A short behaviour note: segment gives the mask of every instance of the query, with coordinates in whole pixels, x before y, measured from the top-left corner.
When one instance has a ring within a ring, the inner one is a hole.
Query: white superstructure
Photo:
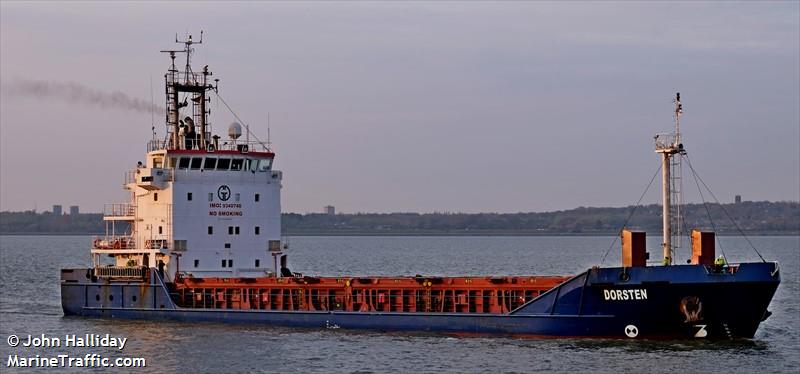
[[[145,266],[159,268],[167,273],[165,279],[171,279],[179,272],[195,277],[258,277],[277,270],[277,258],[281,251],[281,217],[280,194],[282,173],[272,169],[274,154],[266,144],[239,140],[243,128],[236,122],[227,129],[229,139],[223,141],[219,136],[212,136],[207,120],[207,91],[217,91],[217,86],[206,83],[210,74],[206,66],[200,74],[192,72],[189,59],[193,45],[203,42],[192,42],[190,35],[183,50],[169,51],[173,64],[165,76],[167,99],[166,117],[167,139],[149,141],[146,161],[126,173],[124,186],[131,194],[130,203],[106,205],[104,212],[107,230],[105,236],[94,238],[91,254],[96,267],[101,261],[101,256],[113,256],[115,267],[126,268]],[[175,53],[187,53],[186,71],[177,71],[175,64]]]

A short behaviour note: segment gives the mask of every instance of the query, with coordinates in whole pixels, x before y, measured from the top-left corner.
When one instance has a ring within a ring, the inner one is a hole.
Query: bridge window
[[[255,267],[258,268],[260,267],[260,259],[255,259]]]
[[[231,160],[228,158],[220,158],[218,161],[216,170],[221,171],[225,171],[229,170]]]
[[[202,162],[203,158],[201,157],[195,157],[191,159],[191,164],[190,166],[192,170],[196,170],[200,169]]]
[[[240,228],[241,227],[237,226],[235,228],[235,234],[238,235],[240,234]]]
[[[188,192],[187,195],[187,199],[188,201],[192,201],[192,197],[193,197],[191,192]]]
[[[253,172],[257,171],[258,168],[259,160],[255,159],[251,160],[248,161],[250,161],[249,170]]]
[[[260,159],[259,162],[258,171],[261,172],[265,172],[269,170],[271,165],[271,159]]]
[[[226,267],[227,263],[228,262],[224,259],[222,259],[221,262],[221,267],[224,267],[222,268]]]
[[[259,226],[255,226],[255,235],[260,235],[260,228]]]
[[[163,234],[163,228],[162,226],[158,226],[158,234]]]
[[[255,202],[259,202],[260,198],[260,194],[256,193],[255,196]]]
[[[172,168],[176,168],[177,166],[177,158],[173,157],[170,157],[169,160],[169,167]]]
[[[230,249],[231,248],[231,244],[229,243],[225,243],[224,246],[226,249]]]
[[[153,159],[153,167],[156,168],[162,168],[163,164],[163,158],[159,157],[157,157]]]
[[[243,161],[243,159],[240,159],[236,158],[231,160],[231,170],[234,171],[238,171],[242,169]]]
[[[216,167],[217,159],[213,157],[207,157],[205,160],[204,164],[203,169],[208,170],[214,170]]]
[[[189,167],[190,162],[190,158],[185,157],[181,157],[179,160],[178,167],[180,169],[188,169]]]
[[[154,203],[156,201],[158,201],[158,193],[154,193],[153,195],[153,199]]]
[[[200,260],[196,259],[194,261],[194,266],[196,269],[199,265],[199,261]]]
[[[234,267],[233,266],[233,261],[232,259],[228,259],[227,261],[229,269],[230,268]]]
[[[233,226],[229,226],[228,229],[228,233],[229,235],[233,235],[233,228],[234,230]]]
[[[208,234],[209,235],[213,235],[213,226],[208,226],[207,230]]]

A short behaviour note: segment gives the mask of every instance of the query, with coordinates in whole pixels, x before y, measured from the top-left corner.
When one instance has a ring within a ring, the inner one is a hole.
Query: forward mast
[[[680,209],[682,204],[681,183],[681,155],[686,153],[680,137],[680,118],[682,114],[682,105],[680,99],[680,93],[676,93],[674,114],[675,122],[675,129],[674,133],[656,134],[655,139],[655,152],[660,153],[662,160],[662,235],[663,265],[668,266],[673,264],[673,258],[674,248],[680,245],[682,215]]]

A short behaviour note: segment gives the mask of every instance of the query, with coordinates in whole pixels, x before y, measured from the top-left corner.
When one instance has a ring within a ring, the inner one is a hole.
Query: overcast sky
[[[151,114],[14,93],[7,86],[18,80],[40,80],[54,83],[77,82],[96,91],[119,91],[148,103],[153,92],[157,104],[163,104],[163,76],[170,60],[158,50],[179,48],[173,37],[204,30],[204,44],[196,48],[195,67],[207,64],[220,81],[220,94],[260,138],[266,138],[268,112],[278,168],[284,171],[283,211],[316,212],[329,203],[342,212],[506,212],[559,210],[583,206],[625,206],[635,203],[660,163],[651,136],[671,130],[674,92],[682,92],[684,143],[694,166],[721,201],[729,202],[739,193],[746,200],[800,200],[800,2],[658,2],[360,3],[95,3],[0,2],[0,77],[4,88],[0,101],[0,210],[50,210],[52,204],[80,205],[82,211],[101,211],[103,203],[124,202],[123,173],[144,158],[146,142],[151,136]],[[233,116],[217,101],[211,103],[213,131],[224,134]],[[687,201],[698,201],[697,189],[687,171],[684,185]],[[164,136],[163,115],[154,117],[159,137]],[[659,201],[656,189],[648,193],[645,204]]]

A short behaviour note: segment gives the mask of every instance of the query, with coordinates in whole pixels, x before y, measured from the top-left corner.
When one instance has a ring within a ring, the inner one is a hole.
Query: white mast
[[[670,134],[659,134],[655,136],[656,152],[662,154],[662,231],[663,239],[662,244],[664,260],[663,264],[667,266],[672,264],[672,219],[671,215],[672,195],[671,188],[673,184],[673,179],[677,177],[672,173],[672,168],[673,164],[672,159],[675,154],[684,153],[683,145],[680,142],[680,117],[682,113],[682,106],[680,100],[680,93],[677,92],[675,102],[675,132]]]

